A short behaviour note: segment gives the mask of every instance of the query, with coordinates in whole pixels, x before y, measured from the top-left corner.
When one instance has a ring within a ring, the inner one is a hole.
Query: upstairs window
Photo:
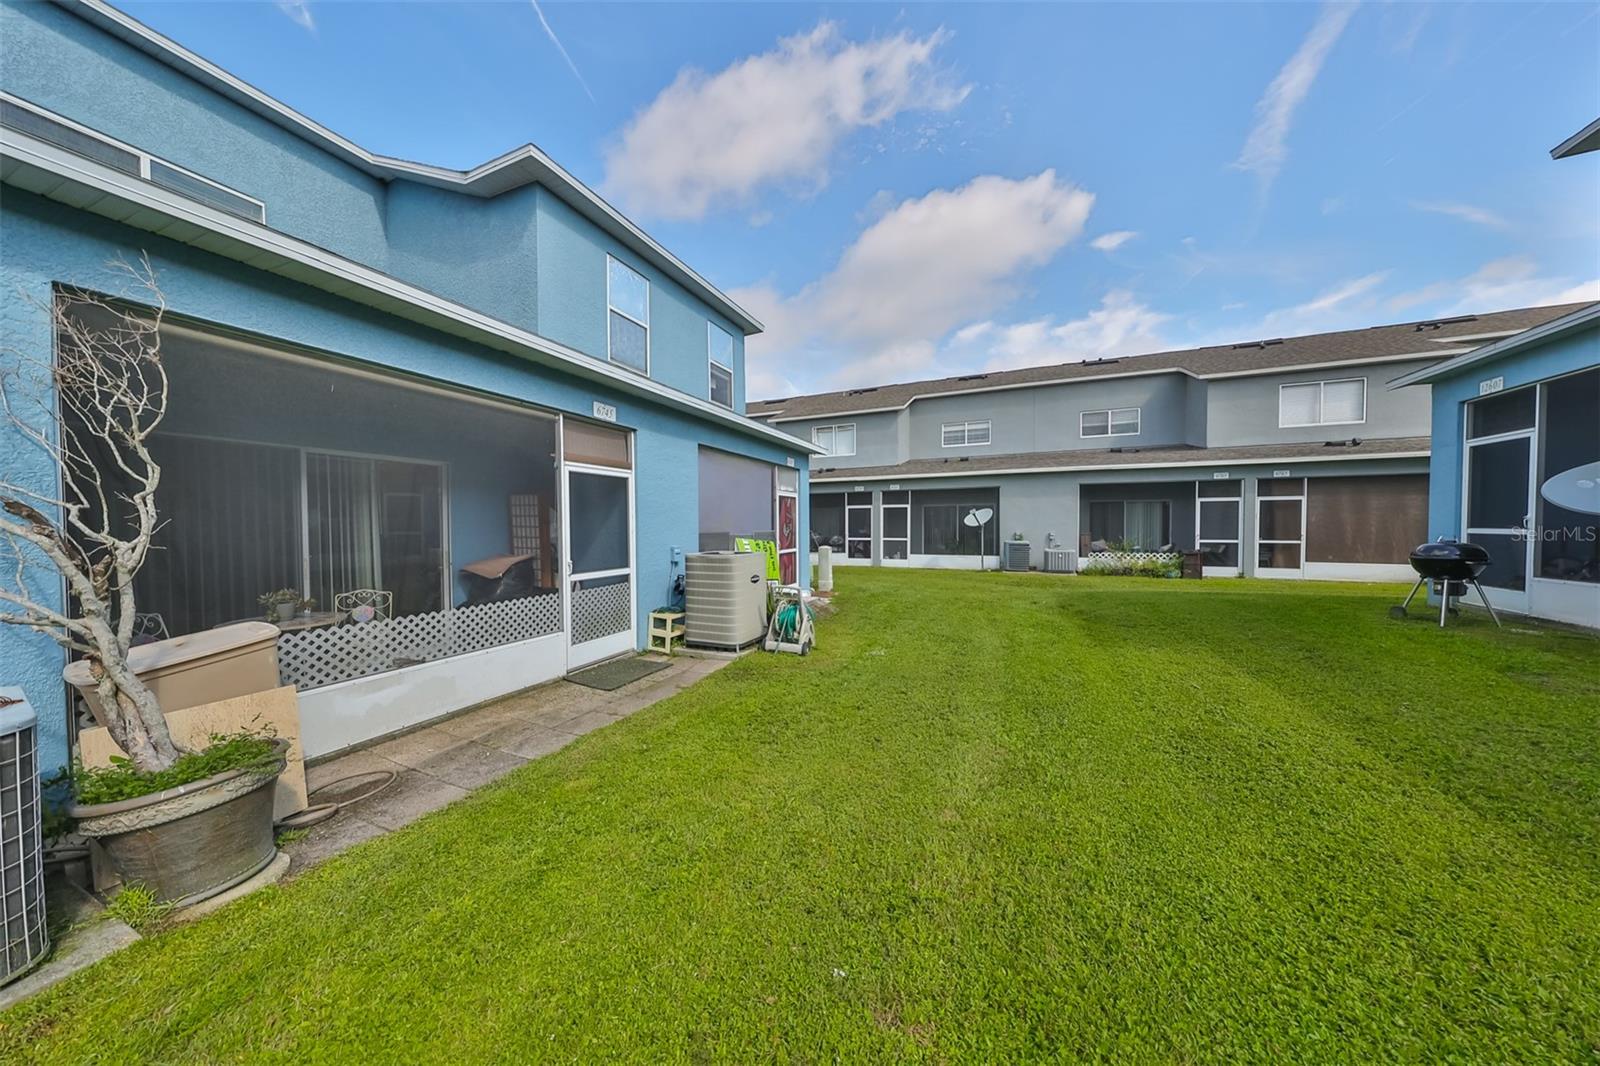
[[[1080,412],[1080,437],[1124,436],[1140,434],[1141,408],[1112,409]]]
[[[1366,378],[1356,378],[1281,385],[1279,397],[1279,428],[1362,423],[1365,419]]]
[[[642,374],[649,374],[649,313],[650,293],[648,281],[640,274],[616,259],[608,256],[607,298],[608,302],[608,356],[611,361]]]
[[[987,420],[976,420],[941,424],[941,447],[955,447],[985,445],[991,442],[991,422]]]
[[[713,402],[729,408],[733,407],[734,376],[733,372],[734,352],[734,341],[732,336],[713,323],[708,324],[709,399]]]
[[[854,456],[856,452],[856,424],[842,424],[837,425],[813,427],[812,442],[822,448],[827,456]]]

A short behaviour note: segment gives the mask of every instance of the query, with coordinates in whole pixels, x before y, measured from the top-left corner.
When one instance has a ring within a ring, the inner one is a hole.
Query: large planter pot
[[[117,802],[73,807],[69,812],[78,822],[79,832],[98,841],[125,882],[147,886],[161,900],[182,908],[238,885],[266,867],[276,854],[273,826],[273,785],[285,766],[288,740],[275,741],[276,761],[265,766],[233,770],[161,792]]]

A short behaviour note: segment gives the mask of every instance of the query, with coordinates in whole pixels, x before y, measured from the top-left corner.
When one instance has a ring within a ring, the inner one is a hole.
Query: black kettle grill
[[[1420,576],[1403,603],[1390,609],[1390,616],[1397,619],[1406,617],[1406,609],[1425,582],[1433,581],[1433,588],[1441,603],[1439,621],[1441,627],[1445,626],[1447,614],[1451,613],[1450,600],[1464,597],[1467,584],[1471,584],[1497,626],[1501,624],[1477,577],[1490,565],[1491,558],[1486,549],[1474,543],[1457,541],[1441,537],[1438,541],[1418,545],[1409,555],[1410,566]]]

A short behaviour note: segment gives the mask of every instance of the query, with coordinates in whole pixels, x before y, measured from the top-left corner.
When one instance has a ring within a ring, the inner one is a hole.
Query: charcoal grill
[[[1478,579],[1482,571],[1490,565],[1491,556],[1482,546],[1469,542],[1460,542],[1442,537],[1437,541],[1419,545],[1409,555],[1410,564],[1419,577],[1404,602],[1390,609],[1390,616],[1398,619],[1406,617],[1407,608],[1424,584],[1431,581],[1440,601],[1439,626],[1444,627],[1448,615],[1452,613],[1451,600],[1463,598],[1469,583],[1475,590],[1498,628],[1500,622]]]

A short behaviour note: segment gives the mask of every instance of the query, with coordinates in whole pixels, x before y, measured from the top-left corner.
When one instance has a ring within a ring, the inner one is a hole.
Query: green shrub
[[[1086,574],[1104,576],[1131,576],[1161,578],[1177,578],[1181,576],[1181,566],[1179,562],[1160,559],[1101,559],[1091,560],[1082,572]]]
[[[89,768],[75,762],[72,772],[74,790],[78,804],[95,805],[140,797],[183,785],[231,770],[259,765],[270,766],[276,760],[275,737],[270,731],[258,732],[242,731],[234,734],[212,734],[209,747],[182,755],[170,768],[154,773],[139,771],[126,756],[112,757],[110,766]]]

